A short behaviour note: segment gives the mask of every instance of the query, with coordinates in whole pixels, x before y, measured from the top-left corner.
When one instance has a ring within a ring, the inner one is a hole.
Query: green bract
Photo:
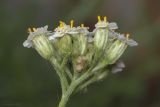
[[[72,40],[70,36],[68,35],[63,36],[62,38],[58,38],[57,42],[58,46],[58,49],[60,53],[60,55],[64,56],[69,55],[71,54],[72,50]]]
[[[48,60],[49,59],[53,56],[54,52],[53,52],[54,50],[50,40],[48,38],[49,35],[51,35],[50,31],[47,30],[48,26],[43,27],[45,28],[36,28],[38,29],[33,28],[33,32],[32,33],[30,27],[29,30],[30,31],[29,34],[28,39],[23,43],[24,47],[28,47],[28,48],[32,47],[36,49],[39,54],[44,58]]]
[[[46,59],[50,59],[53,55],[54,54],[52,44],[51,43],[46,36],[42,35],[37,35],[39,36],[35,36],[32,41],[33,42],[33,46],[42,57]]]

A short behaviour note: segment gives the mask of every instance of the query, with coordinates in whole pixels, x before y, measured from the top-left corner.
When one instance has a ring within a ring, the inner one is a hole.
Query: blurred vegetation
[[[123,57],[126,67],[123,72],[115,74],[110,74],[103,82],[97,83],[89,87],[87,92],[74,95],[70,101],[67,107],[160,107],[160,46],[160,12],[159,14],[160,6],[160,0],[1,0],[0,3],[0,76],[0,107],[56,107],[60,98],[60,86],[56,75],[51,66],[37,54],[35,50],[24,48],[22,45],[23,41],[27,38],[27,33],[26,29],[29,27],[38,27],[46,25],[50,25],[49,29],[52,30],[57,26],[59,20],[63,20],[67,22],[71,19],[75,20],[77,25],[82,22],[93,30],[97,15],[107,16],[110,21],[114,21],[118,23],[120,29],[118,31],[126,33],[130,32],[133,38],[139,42],[139,46],[134,48],[128,48]]]

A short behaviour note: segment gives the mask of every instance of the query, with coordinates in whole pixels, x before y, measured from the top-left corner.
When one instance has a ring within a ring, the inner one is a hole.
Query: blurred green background
[[[139,43],[139,47],[128,48],[122,58],[126,65],[126,67],[123,72],[115,74],[111,74],[103,81],[90,86],[87,92],[74,95],[68,103],[67,107],[160,107],[160,0],[1,0],[0,3],[0,107],[56,107],[61,97],[61,88],[56,74],[50,64],[40,57],[35,50],[25,48],[21,45],[27,37],[27,27],[39,27],[49,25],[49,29],[52,30],[57,26],[59,20],[65,20],[68,24],[70,19],[74,19],[77,25],[83,22],[87,26],[93,29],[97,19],[96,20],[97,15],[107,16],[110,22],[117,22],[119,26],[119,32],[130,33],[135,40]]]

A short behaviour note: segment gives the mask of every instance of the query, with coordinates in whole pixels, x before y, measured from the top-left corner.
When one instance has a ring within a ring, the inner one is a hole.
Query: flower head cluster
[[[72,20],[70,21],[70,25],[68,25],[64,22],[62,21],[58,22],[60,23],[58,27],[53,31],[49,31],[47,30],[48,26],[43,27],[39,28],[28,29],[29,33],[28,39],[23,43],[24,47],[28,47],[28,48],[32,47],[36,49],[39,54],[44,58],[48,60],[54,59],[54,64],[55,66],[64,64],[65,68],[69,69],[71,71],[76,72],[80,72],[84,73],[86,71],[91,69],[95,72],[101,72],[106,67],[110,64],[113,64],[117,62],[128,46],[137,46],[137,42],[132,39],[129,38],[129,34],[121,34],[115,31],[118,27],[116,23],[112,22],[112,23],[107,22],[107,17],[103,17],[103,20],[99,15],[98,17],[98,21],[95,25],[95,29],[91,32],[89,32],[89,28],[84,26],[84,23],[77,27],[74,27],[74,21]]]

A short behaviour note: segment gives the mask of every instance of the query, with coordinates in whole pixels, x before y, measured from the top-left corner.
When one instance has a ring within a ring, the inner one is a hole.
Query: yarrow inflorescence
[[[75,27],[74,24],[74,20],[71,20],[69,25],[62,21],[59,21],[59,26],[52,31],[48,31],[48,26],[37,28],[28,28],[29,35],[27,39],[23,44],[24,47],[30,48],[34,48],[44,59],[48,60],[52,64],[60,79],[62,88],[62,98],[59,107],[64,107],[67,101],[66,100],[74,91],[76,92],[85,88],[93,82],[101,80],[106,77],[109,71],[113,73],[120,71],[125,67],[124,63],[120,62],[119,63],[119,59],[122,55],[128,46],[138,46],[137,42],[129,38],[130,34],[122,34],[115,31],[118,27],[116,23],[114,22],[109,23],[106,16],[102,17],[98,16],[98,21],[95,25],[95,29],[91,32],[89,31],[89,27],[86,27],[83,23],[79,26]],[[108,67],[113,64],[116,65],[112,68]]]

